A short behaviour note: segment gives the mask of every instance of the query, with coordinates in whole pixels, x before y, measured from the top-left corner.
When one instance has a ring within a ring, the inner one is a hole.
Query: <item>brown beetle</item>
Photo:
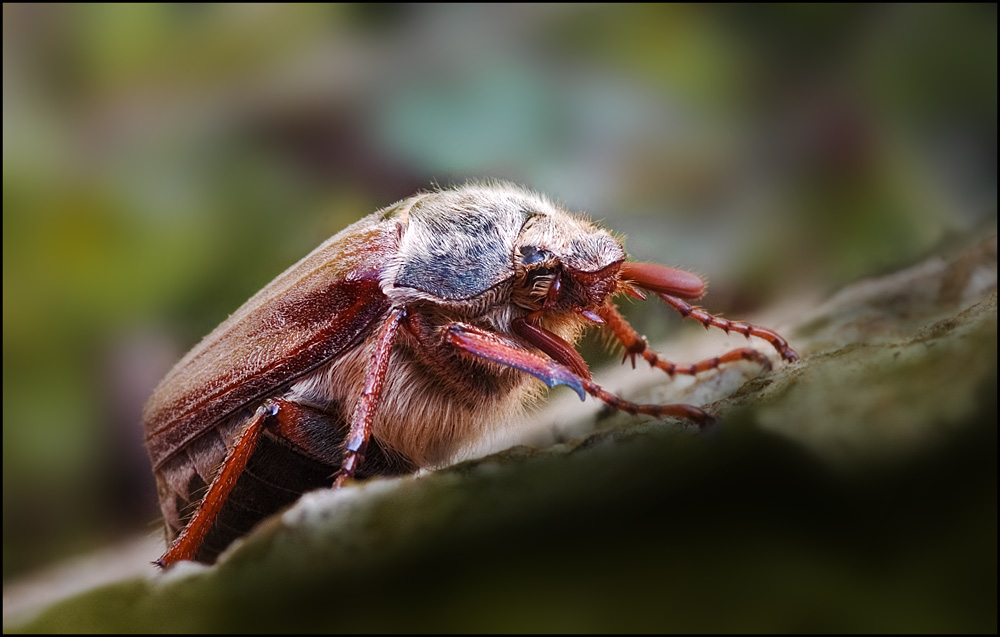
[[[643,298],[637,287],[655,293],[681,313],[706,325],[766,339],[786,361],[796,361],[798,355],[773,331],[713,316],[687,302],[704,295],[704,282],[694,274],[659,265],[627,261],[621,242],[605,230],[531,192],[506,183],[490,183],[420,194],[363,218],[324,243],[261,290],[188,353],[163,380],[144,409],[143,420],[170,547],[157,563],[163,567],[180,560],[212,561],[229,543],[306,491],[325,486],[341,487],[352,476],[393,475],[445,464],[464,445],[515,416],[540,387],[532,376],[552,387],[563,384],[626,412],[683,418],[705,425],[712,417],[690,405],[636,405],[611,394],[593,382],[587,365],[572,346],[589,323],[602,324],[621,341],[629,358],[639,356],[669,374],[696,374],[732,361],[750,359],[768,368],[770,360],[755,349],[743,348],[691,365],[674,364],[658,357],[617,311],[611,297],[622,292]]]

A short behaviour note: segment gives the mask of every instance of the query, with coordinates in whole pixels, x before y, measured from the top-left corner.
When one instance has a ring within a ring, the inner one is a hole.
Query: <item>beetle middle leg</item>
[[[393,344],[399,324],[406,315],[406,308],[398,307],[391,311],[378,332],[373,361],[366,374],[364,388],[352,413],[345,446],[344,460],[334,482],[334,488],[340,488],[353,476],[364,459],[377,407],[387,372]]]
[[[559,361],[544,357],[510,343],[485,330],[458,323],[447,325],[447,341],[456,348],[471,355],[524,371],[540,379],[550,387],[562,384],[574,389],[582,398],[586,392],[616,409],[633,414],[642,414],[658,417],[676,417],[692,421],[701,426],[709,425],[715,420],[710,414],[695,406],[683,404],[657,405],[632,403],[609,392],[590,379],[589,373],[585,376]],[[558,336],[536,326],[532,326],[537,335],[524,337],[532,344],[548,354],[553,342],[562,341]],[[539,338],[536,333],[544,333],[547,338]]]

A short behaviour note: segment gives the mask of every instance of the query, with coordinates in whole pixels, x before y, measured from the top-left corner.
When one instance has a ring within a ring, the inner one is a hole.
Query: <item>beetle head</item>
[[[617,290],[620,268],[626,258],[622,244],[607,231],[585,220],[554,207],[550,207],[531,216],[522,228],[514,254],[515,282],[512,300],[518,305],[533,311],[541,310],[557,312],[594,309],[603,305],[608,296]]]

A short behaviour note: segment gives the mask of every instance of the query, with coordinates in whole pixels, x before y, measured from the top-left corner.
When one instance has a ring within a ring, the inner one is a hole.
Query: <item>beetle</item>
[[[610,331],[624,347],[626,359],[639,357],[669,374],[697,374],[733,361],[749,360],[769,369],[771,361],[757,349],[743,348],[694,364],[675,364],[656,355],[616,309],[612,298],[622,292],[644,299],[643,290],[657,295],[684,316],[714,327],[764,339],[788,362],[798,358],[784,338],[771,330],[714,316],[689,303],[705,294],[705,283],[695,274],[661,265],[628,261],[622,242],[606,230],[535,193],[507,182],[490,182],[420,193],[369,215],[333,236],[258,292],[179,361],[158,386],[142,412],[145,440],[155,474],[169,548],[157,562],[162,568],[181,560],[212,562],[225,547],[265,517],[294,502],[303,492],[324,486],[340,488],[351,478],[398,475],[445,464],[465,445],[516,417],[544,385],[567,385],[584,399],[587,393],[618,410],[709,424],[713,416],[693,405],[639,405],[620,398],[597,385],[574,345],[585,327],[596,324]]]

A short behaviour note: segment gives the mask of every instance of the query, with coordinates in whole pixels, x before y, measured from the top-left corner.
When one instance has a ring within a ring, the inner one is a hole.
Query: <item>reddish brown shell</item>
[[[376,320],[387,311],[389,304],[379,288],[378,278],[387,256],[394,253],[400,234],[400,223],[391,217],[392,210],[368,216],[331,238],[260,291],[188,353],[161,382],[143,411],[146,444],[156,473],[164,463],[227,416],[328,361],[365,337]]]

